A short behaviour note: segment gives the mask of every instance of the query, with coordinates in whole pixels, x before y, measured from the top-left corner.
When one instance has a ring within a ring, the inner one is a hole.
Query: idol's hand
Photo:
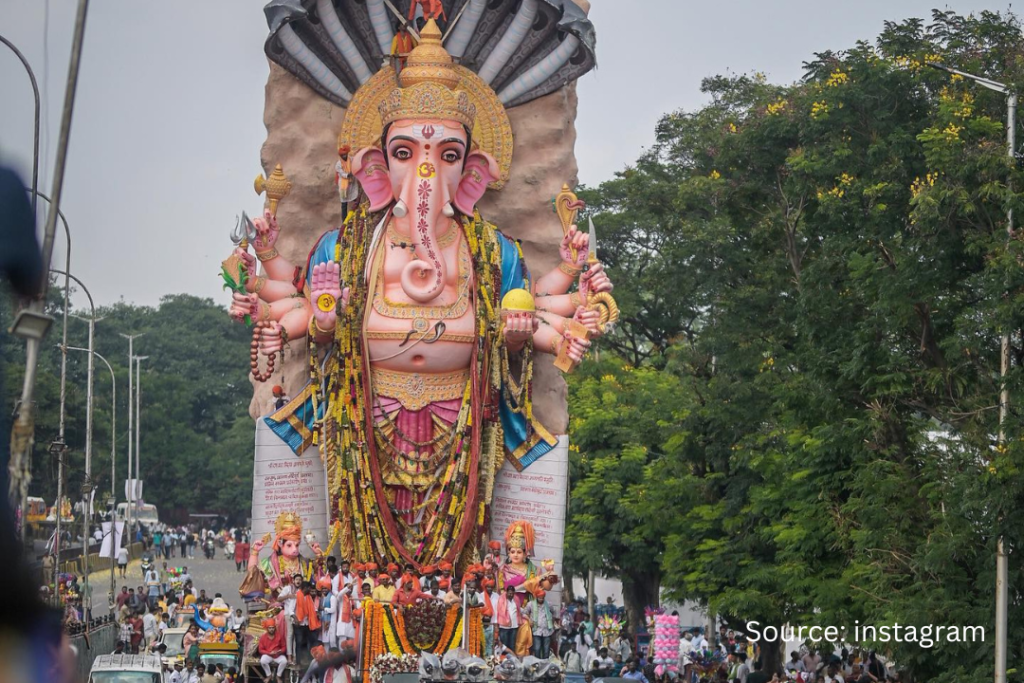
[[[311,548],[317,556],[322,556],[323,552],[320,545],[317,541],[313,541],[310,545]]]
[[[257,231],[257,236],[254,241],[253,245],[257,253],[265,253],[270,251],[275,247],[279,234],[280,229],[276,218],[267,208],[262,218],[256,218],[253,223]]]
[[[596,310],[590,310],[583,306],[579,306],[574,314],[573,319],[587,328],[590,333],[594,335],[601,335],[600,322],[600,313]]]
[[[340,284],[340,264],[331,261],[314,266],[311,278],[311,302],[313,306],[313,312],[319,332],[328,333],[333,331],[337,322],[337,312],[339,306],[343,307],[347,305],[350,292],[349,288],[341,289]]]
[[[570,344],[566,351],[569,358],[575,363],[580,363],[591,346],[591,341],[578,338],[567,332],[564,335],[565,343]]]
[[[229,316],[238,322],[243,322],[247,314],[253,319],[257,318],[259,297],[255,294],[243,294],[235,291],[232,295],[232,303],[229,310]]]
[[[262,539],[256,539],[252,544],[250,554],[254,556],[258,555],[265,545],[265,541],[261,538]]]
[[[503,332],[506,344],[514,350],[518,350],[535,334],[539,327],[539,320],[533,312],[511,311],[503,315],[505,321]]]
[[[260,352],[268,356],[272,353],[278,353],[282,351],[284,343],[282,332],[283,329],[280,323],[276,321],[269,321],[268,326],[263,328],[259,346]]]
[[[246,290],[253,293],[256,283],[257,273],[256,258],[246,250],[244,250],[239,247],[235,249],[234,253],[243,263],[245,267],[247,276],[246,283]]]
[[[586,303],[590,295],[601,292],[611,292],[614,286],[604,269],[603,263],[596,263],[580,275],[579,282],[579,290],[581,300]]]
[[[579,231],[575,224],[570,227],[561,242],[559,248],[559,253],[563,262],[568,264],[573,267],[581,268],[586,261],[588,253],[589,241],[589,234]],[[575,250],[575,258],[572,256]]]

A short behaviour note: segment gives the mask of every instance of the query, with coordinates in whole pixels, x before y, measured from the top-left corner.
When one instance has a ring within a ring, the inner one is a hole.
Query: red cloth
[[[265,654],[273,657],[277,657],[286,653],[286,637],[283,629],[277,629],[273,637],[267,632],[260,636],[258,643],[258,652],[261,656]]]
[[[131,623],[133,630],[133,634],[131,638],[131,643],[133,646],[138,646],[143,637],[144,627],[142,617],[136,616],[131,619]]]
[[[235,545],[234,560],[237,563],[247,562],[250,549],[249,543],[242,542]]]

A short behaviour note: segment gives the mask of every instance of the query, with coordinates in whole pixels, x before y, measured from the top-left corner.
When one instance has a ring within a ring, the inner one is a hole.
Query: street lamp
[[[116,388],[115,375],[109,362],[99,353],[92,351],[92,355],[101,360],[107,367],[111,377],[112,398],[111,421],[111,504],[116,507],[116,491],[115,486],[116,478]],[[111,520],[111,540],[110,544],[111,556],[111,592],[112,596],[115,589],[115,570],[116,554],[113,541],[117,538],[116,531],[116,523],[112,507]],[[74,347],[67,347],[66,350],[89,352],[88,348]]]
[[[91,457],[92,435],[92,395],[94,364],[93,358],[94,338],[94,328],[96,320],[95,306],[91,294],[82,281],[67,271],[51,269],[51,272],[62,274],[76,282],[86,294],[89,300],[91,315],[89,319],[89,331],[88,346],[89,356],[87,368],[87,416],[86,435],[85,468],[83,491],[83,496],[88,496],[85,486],[91,487]],[[84,584],[86,595],[90,595],[88,579],[88,544],[89,504],[88,497],[83,497],[83,506],[85,510],[83,525],[84,529],[82,552],[83,550],[85,577]],[[57,574],[59,570],[59,562],[54,562],[54,585],[56,585]],[[56,515],[59,520],[59,510]],[[59,521],[57,529],[59,534]],[[89,607],[91,610],[91,597]]]
[[[995,660],[995,683],[1006,683],[1007,672],[1006,666],[1008,592],[1008,562],[1003,539],[1001,535],[997,541],[996,568]],[[986,88],[1006,95],[1007,107],[1007,151],[1012,163],[1015,159],[1015,132],[1018,97],[1008,85],[983,77],[960,71],[938,63],[927,62],[928,66],[969,79]],[[998,425],[998,444],[1005,444],[1005,422],[1008,412],[1010,398],[1006,378],[1010,368],[1010,332],[1005,328],[1001,336],[1000,363],[1000,386]],[[1013,240],[1013,211],[1012,206],[1007,209],[1007,241]]]
[[[141,361],[149,359],[149,356],[136,356],[136,371],[135,375],[136,381],[136,387],[135,396],[136,404],[135,408],[136,412],[135,423],[135,470],[137,479],[142,483],[141,472],[140,445],[141,419],[140,403],[141,397]]]
[[[126,489],[126,528],[128,532],[128,546],[131,547],[131,513],[134,502],[134,486],[132,478],[133,467],[132,452],[132,440],[134,416],[133,406],[134,402],[133,397],[134,388],[133,383],[133,345],[134,339],[142,336],[146,333],[141,333],[129,335],[122,333],[119,335],[129,340],[128,366],[129,374],[129,385],[128,406],[129,410],[128,421],[128,464],[127,475],[128,489]]]

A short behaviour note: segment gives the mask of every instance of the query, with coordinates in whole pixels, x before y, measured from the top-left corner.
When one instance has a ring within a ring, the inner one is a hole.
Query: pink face
[[[398,121],[389,128],[386,152],[390,173],[390,178],[393,194],[397,197],[402,197],[406,186],[427,179],[450,200],[454,197],[462,177],[464,161],[467,155],[467,136],[462,125],[454,121],[432,122]]]
[[[483,195],[489,183],[497,179],[499,171],[496,161],[487,153],[468,149],[468,136],[462,123],[451,121],[409,120],[398,121],[389,126],[385,149],[365,148],[356,154],[353,161],[353,172],[369,198],[372,210],[380,210],[396,200],[404,201],[409,212],[413,213],[422,198],[423,185],[430,186],[428,213],[439,212],[448,201],[463,214],[471,215],[476,204]]]
[[[516,564],[521,564],[525,563],[526,558],[525,551],[519,548],[510,548],[508,552],[508,556],[511,563]]]
[[[290,559],[298,558],[299,552],[299,542],[291,540],[283,540],[281,544],[281,554]]]

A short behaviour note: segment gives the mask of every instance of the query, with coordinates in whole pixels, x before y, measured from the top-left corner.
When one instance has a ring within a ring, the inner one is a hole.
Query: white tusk
[[[454,217],[455,211],[450,202],[446,202],[442,209],[442,213],[447,217]]]
[[[393,211],[393,215],[399,218],[404,218],[408,214],[408,210],[407,206],[403,200],[398,200],[394,207]]]

